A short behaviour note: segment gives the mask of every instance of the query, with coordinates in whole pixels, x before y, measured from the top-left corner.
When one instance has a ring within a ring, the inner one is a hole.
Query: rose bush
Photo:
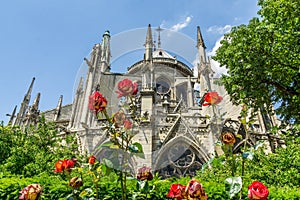
[[[120,110],[111,116],[110,117],[106,109],[107,101],[102,94],[96,91],[89,97],[90,99],[89,109],[93,111],[97,117],[100,112],[105,115],[106,121],[106,128],[108,131],[109,140],[104,143],[100,147],[108,148],[115,152],[119,154],[120,160],[115,160],[115,158],[104,158],[106,159],[105,163],[111,163],[104,167],[107,169],[111,168],[118,171],[117,172],[119,176],[122,193],[122,199],[125,200],[127,195],[127,191],[126,186],[128,170],[127,170],[129,165],[128,161],[128,157],[135,156],[144,157],[142,146],[139,142],[132,142],[132,139],[136,133],[133,129],[134,126],[138,126],[140,120],[135,101],[135,97],[138,91],[138,84],[126,78],[118,82],[117,87],[119,89],[115,92],[118,94],[117,98],[124,97],[119,101],[123,103],[118,104]],[[116,149],[121,150],[117,152]],[[148,176],[147,179],[151,179]],[[144,176],[141,177],[143,180]]]

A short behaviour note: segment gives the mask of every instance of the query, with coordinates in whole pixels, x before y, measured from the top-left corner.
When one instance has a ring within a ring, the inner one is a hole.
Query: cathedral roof
[[[153,54],[153,58],[168,58],[175,59],[175,58],[165,51],[161,49],[158,49],[154,51]]]

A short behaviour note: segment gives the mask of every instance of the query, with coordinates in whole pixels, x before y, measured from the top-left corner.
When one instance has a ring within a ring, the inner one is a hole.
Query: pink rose
[[[119,89],[115,92],[118,93],[118,98],[123,97],[121,96],[127,97],[125,96],[136,95],[138,91],[138,86],[137,82],[133,82],[127,78],[119,82],[117,86],[118,88]]]
[[[189,199],[193,199],[206,200],[208,199],[208,197],[205,193],[204,189],[200,183],[200,182],[194,179],[193,179],[191,180],[190,180],[186,188],[186,192],[189,198]]]
[[[127,118],[124,122],[124,128],[127,129],[127,130],[132,128],[133,127],[133,123],[128,119]]]
[[[40,195],[41,195],[42,189],[40,185],[38,184],[30,184],[21,191],[20,190],[21,197],[20,195],[19,199],[28,200],[35,200],[39,199]]]
[[[152,180],[153,178],[153,174],[152,176],[151,169],[148,167],[144,166],[144,167],[138,169],[137,179],[141,181],[146,180]]]

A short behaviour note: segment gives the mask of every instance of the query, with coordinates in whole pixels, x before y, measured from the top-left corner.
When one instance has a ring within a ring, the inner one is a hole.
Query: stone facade
[[[97,86],[108,100],[109,104],[109,115],[118,110],[119,99],[115,97],[116,85],[123,78],[128,78],[139,83],[139,92],[137,100],[139,107],[140,115],[149,117],[140,126],[134,140],[142,144],[146,159],[134,158],[130,160],[133,173],[138,168],[145,165],[150,167],[164,177],[187,175],[192,175],[214,156],[215,152],[216,133],[220,133],[225,128],[229,129],[236,134],[243,133],[239,119],[241,107],[232,105],[228,95],[223,87],[215,84],[211,75],[213,72],[205,52],[205,46],[199,26],[197,30],[197,45],[200,63],[192,70],[184,63],[161,48],[154,49],[153,45],[151,28],[149,24],[146,35],[144,59],[138,61],[128,68],[127,72],[123,74],[110,73],[110,35],[108,31],[104,33],[102,43],[94,45],[90,58],[84,58],[88,69],[86,76],[81,78],[72,104],[62,106],[62,97],[60,97],[57,108],[43,112],[47,120],[57,122],[60,126],[62,132],[77,134],[80,144],[80,151],[94,153],[100,161],[110,152],[98,148],[102,143],[108,140],[107,134],[104,130],[105,120],[97,120],[94,115],[88,108],[88,98]],[[195,100],[193,86],[197,80],[200,80],[200,97],[207,91],[216,91],[224,98],[216,108],[199,106]],[[266,128],[262,117],[258,115],[255,125],[257,132],[264,132]],[[28,106],[30,89],[24,99],[27,104],[19,113],[24,113]],[[216,118],[216,114],[223,117]],[[17,118],[18,123],[23,120]]]

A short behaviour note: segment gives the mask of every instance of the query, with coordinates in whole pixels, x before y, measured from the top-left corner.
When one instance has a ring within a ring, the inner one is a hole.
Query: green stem
[[[243,180],[245,169],[245,160],[246,159],[242,158],[242,178]],[[242,190],[241,188],[240,195],[240,200],[242,200]]]
[[[244,120],[241,121],[243,121],[241,125],[244,127],[245,131],[245,139],[243,147],[243,149],[242,153],[246,151],[248,138],[249,137],[248,134],[248,126],[245,125],[247,125],[246,120],[247,115],[248,114],[244,113]],[[241,171],[242,179],[243,179],[245,175],[245,159],[246,158],[242,157],[242,173]],[[241,188],[240,195],[240,200],[242,199],[242,190]]]
[[[104,114],[110,125],[112,125],[112,121],[108,114],[106,109],[105,109],[101,112]]]
[[[229,147],[231,164],[231,174],[233,178],[235,174],[235,162],[234,155],[232,151],[233,148],[231,144]]]
[[[124,174],[122,170],[123,170],[124,162],[124,151],[122,151],[123,155],[122,156],[121,166],[120,173],[121,184],[122,196],[122,200],[126,200],[126,173]],[[125,150],[126,152],[126,148],[124,148],[124,135],[125,134],[121,133],[121,149]],[[124,177],[125,174],[125,179]]]

